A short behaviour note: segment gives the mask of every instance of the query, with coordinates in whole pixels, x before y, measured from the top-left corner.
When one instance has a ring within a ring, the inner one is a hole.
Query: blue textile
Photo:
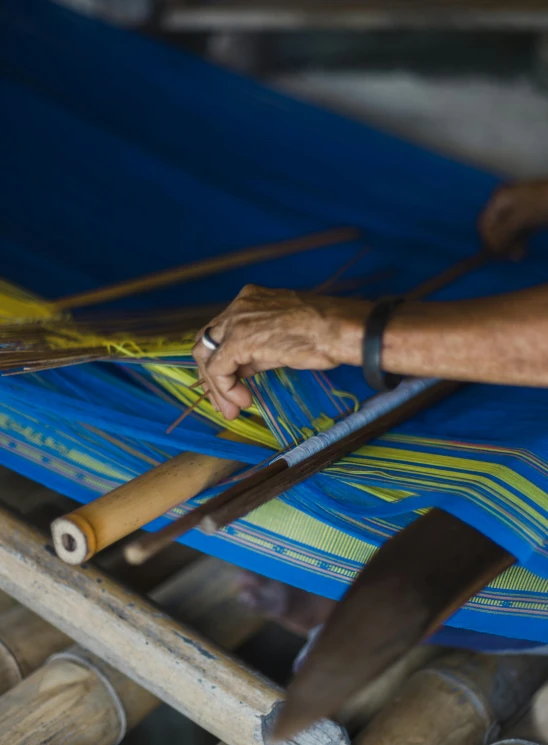
[[[229,300],[247,283],[310,289],[327,279],[365,244],[371,250],[344,275],[357,281],[357,291],[370,297],[405,291],[480,248],[474,222],[499,179],[315,107],[292,99],[171,48],[83,18],[41,0],[5,0],[0,7],[0,174],[0,275],[46,297],[55,298],[207,256],[342,225],[360,227],[364,240],[246,268],[118,303],[125,308],[188,305]],[[548,513],[548,391],[471,385],[396,430],[340,467],[309,480],[256,514],[212,538],[195,531],[185,539],[197,548],[327,596],[339,598],[357,569],[383,541],[414,518],[414,511],[437,504],[485,532],[518,557],[520,564],[459,611],[449,624],[482,633],[491,632],[518,639],[548,642],[547,557]],[[84,502],[146,470],[146,462],[89,429],[105,431],[132,449],[160,461],[185,449],[257,463],[273,452],[262,446],[220,442],[212,425],[194,417],[168,437],[164,431],[179,409],[130,379],[125,371],[89,366],[0,381],[0,462]],[[311,373],[288,373],[284,379],[270,374],[256,385],[268,404],[298,427],[309,426],[319,415],[336,416],[341,410],[333,391],[348,391],[361,400],[371,394],[357,369],[341,368],[320,379]],[[443,300],[493,294],[548,281],[548,236],[534,240],[530,257],[521,264],[494,263],[437,294]],[[280,446],[292,440],[287,429],[278,436]],[[157,529],[174,515],[159,519],[148,528]]]

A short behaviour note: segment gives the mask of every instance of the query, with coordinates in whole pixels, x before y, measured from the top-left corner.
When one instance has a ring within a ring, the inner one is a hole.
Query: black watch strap
[[[383,372],[381,365],[382,348],[384,331],[396,308],[405,300],[401,297],[386,297],[376,302],[367,318],[363,346],[363,373],[366,381],[371,388],[378,391],[386,391],[393,390],[401,381],[403,376]]]

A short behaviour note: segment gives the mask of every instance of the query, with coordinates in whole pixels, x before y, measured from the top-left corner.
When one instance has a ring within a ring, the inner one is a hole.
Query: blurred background
[[[165,44],[185,47],[209,59],[280,88],[463,159],[517,176],[532,176],[548,173],[548,139],[545,132],[548,112],[548,8],[539,2],[452,0],[448,2],[405,0],[353,2],[246,0],[63,0],[63,5],[155,37]]]

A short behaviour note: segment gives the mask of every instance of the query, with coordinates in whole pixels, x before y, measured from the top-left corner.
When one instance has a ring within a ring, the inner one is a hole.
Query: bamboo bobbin
[[[373,720],[356,741],[356,745],[473,745],[482,745],[498,732],[501,722],[513,715],[532,694],[548,671],[548,660],[524,656],[487,656],[470,653],[454,653],[413,674],[404,684],[397,695]]]
[[[162,515],[166,512],[226,478],[242,466],[239,462],[200,454],[185,452],[156,467],[94,501],[52,522],[52,534],[55,551],[60,559],[69,564],[76,565],[85,562],[98,552]],[[218,437],[239,442],[245,441],[230,432],[223,432]]]
[[[16,606],[0,615],[0,694],[13,687],[39,667],[51,655],[64,649],[71,644],[71,640],[64,634],[52,626],[23,606]]]

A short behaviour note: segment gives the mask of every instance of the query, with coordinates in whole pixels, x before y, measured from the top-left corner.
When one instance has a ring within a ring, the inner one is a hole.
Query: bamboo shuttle
[[[194,453],[185,452],[156,467],[98,499],[54,521],[51,528],[54,547],[58,557],[68,564],[77,565],[89,560],[93,555],[203,491],[225,479],[241,467],[240,462]],[[243,440],[229,431],[219,434],[221,438],[238,442]]]
[[[230,488],[203,504],[199,506],[156,532],[143,535],[138,537],[124,549],[125,558],[130,564],[139,565],[150,559],[160,551],[167,547],[171,542],[187,532],[202,525],[203,521],[208,519],[209,515],[217,509],[234,503],[233,494],[234,489]],[[244,479],[247,486],[257,485],[260,490],[265,480],[265,472],[271,476],[281,472],[287,467],[284,460],[278,460]],[[240,490],[236,488],[236,504],[240,505],[238,498]]]
[[[71,639],[22,605],[16,605],[0,615],[0,694],[10,689],[42,665],[49,656],[66,648],[71,644]]]

